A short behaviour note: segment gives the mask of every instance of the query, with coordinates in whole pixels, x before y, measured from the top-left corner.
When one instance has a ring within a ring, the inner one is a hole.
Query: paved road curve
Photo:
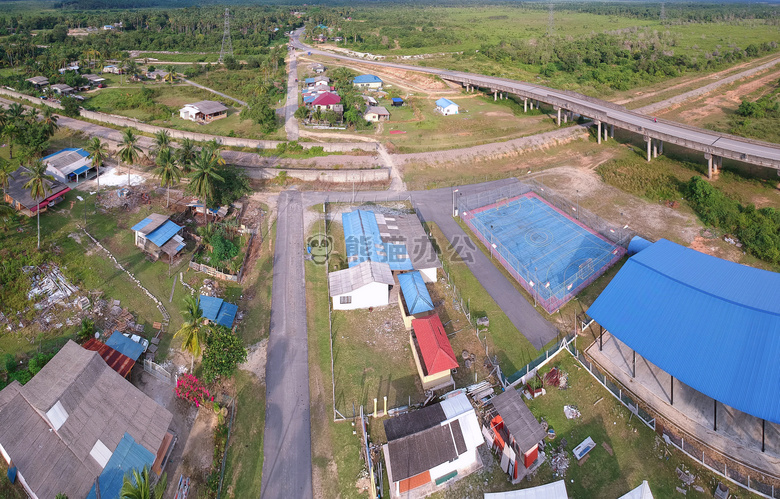
[[[272,305],[266,369],[266,410],[261,499],[307,499],[312,497],[312,478],[310,410],[304,259],[303,211],[301,193],[294,191],[285,191],[280,194],[278,204],[277,230],[273,272]]]
[[[677,143],[696,150],[722,155],[750,163],[780,169],[780,145],[746,139],[740,137],[717,133],[665,120],[654,121],[652,117],[634,111],[630,111],[618,105],[572,92],[566,92],[503,78],[433,68],[358,59],[315,49],[304,44],[299,39],[301,29],[292,35],[292,46],[319,55],[366,64],[434,74],[449,80],[512,93],[558,106],[601,121],[651,137]]]

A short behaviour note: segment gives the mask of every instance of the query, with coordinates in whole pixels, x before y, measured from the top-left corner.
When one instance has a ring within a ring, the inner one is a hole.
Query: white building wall
[[[437,267],[425,269],[419,269],[424,282],[427,283],[435,283],[437,280]]]
[[[438,106],[439,111],[444,115],[449,115],[456,114],[460,113],[457,105],[449,105],[443,108]]]
[[[197,110],[191,107],[187,106],[183,107],[185,108],[180,109],[180,117],[181,119],[185,119],[193,121],[195,121],[195,115],[197,114]]]
[[[51,175],[64,184],[68,182],[66,175],[62,170],[69,171],[74,171],[79,168],[86,165],[91,165],[92,161],[89,157],[82,157],[77,161],[69,165],[63,170],[59,169],[47,164],[46,173]]]
[[[389,285],[380,283],[370,283],[347,294],[337,295],[332,297],[334,310],[350,310],[389,305]],[[347,304],[341,304],[341,296],[346,297],[351,297],[351,303]]]
[[[430,474],[432,482],[441,477],[455,470],[464,470],[474,465],[477,461],[477,449],[471,449],[462,454],[455,460],[451,462],[447,462],[435,467],[430,470]],[[458,478],[462,478],[459,473]]]

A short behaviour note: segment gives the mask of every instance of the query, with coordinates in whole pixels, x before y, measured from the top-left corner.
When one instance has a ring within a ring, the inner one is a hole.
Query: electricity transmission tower
[[[554,7],[552,3],[549,4],[548,23],[548,36],[552,36],[554,31]]]
[[[223,64],[225,56],[233,56],[233,50],[229,24],[229,20],[230,16],[228,7],[227,9],[226,7],[224,15],[224,30],[221,50],[219,58],[218,63]]]
[[[661,3],[660,19],[663,20],[665,20],[666,19],[665,4],[666,3]]]

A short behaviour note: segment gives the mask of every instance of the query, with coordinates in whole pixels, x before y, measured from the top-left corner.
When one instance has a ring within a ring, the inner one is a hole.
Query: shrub
[[[211,382],[221,377],[230,377],[235,371],[238,364],[246,361],[247,357],[247,351],[244,347],[239,337],[229,328],[222,326],[211,326],[206,334],[206,347],[203,355],[202,364],[204,371],[204,378],[207,382]]]
[[[197,407],[206,402],[213,402],[214,398],[205,386],[205,384],[192,374],[184,374],[178,378],[177,384],[175,390],[176,396],[193,404]]]

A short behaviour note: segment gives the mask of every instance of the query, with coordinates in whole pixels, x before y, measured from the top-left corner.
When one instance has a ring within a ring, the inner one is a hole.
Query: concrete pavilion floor
[[[714,431],[714,400],[686,385],[677,379],[674,380],[674,405],[671,405],[671,376],[638,354],[636,356],[636,373],[632,378],[633,362],[633,350],[607,332],[603,332],[603,351],[600,351],[598,338],[586,351],[586,355],[663,419],[717,451],[739,462],[780,478],[780,425],[766,421],[765,452],[761,452],[762,426],[760,419],[717,402],[717,431]],[[776,392],[767,397],[778,397]]]

